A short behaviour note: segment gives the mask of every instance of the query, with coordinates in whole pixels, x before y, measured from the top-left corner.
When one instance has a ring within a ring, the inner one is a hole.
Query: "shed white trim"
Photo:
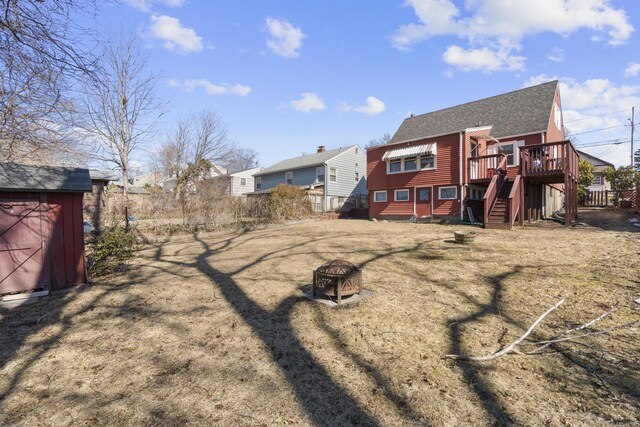
[[[427,154],[435,156],[436,154],[436,146],[435,142],[430,144],[426,144],[402,148],[387,151],[382,157],[382,161],[392,160],[407,157],[414,156],[423,155]]]

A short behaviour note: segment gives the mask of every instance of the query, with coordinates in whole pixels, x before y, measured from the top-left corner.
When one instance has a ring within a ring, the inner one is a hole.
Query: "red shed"
[[[0,167],[0,295],[37,290],[53,290],[84,283],[86,280],[82,199],[84,192],[91,192],[92,188],[88,169],[78,168],[28,165],[13,163],[2,163]]]

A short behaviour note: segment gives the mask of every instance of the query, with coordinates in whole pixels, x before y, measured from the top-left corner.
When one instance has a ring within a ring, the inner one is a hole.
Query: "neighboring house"
[[[0,163],[0,295],[41,290],[50,291],[86,282],[85,255],[82,202],[84,193],[91,192],[92,188],[89,170],[82,168],[26,165],[13,163]]]
[[[429,218],[437,217],[457,221],[469,219],[469,211],[487,227],[511,228],[516,221],[535,220],[550,215],[561,206],[564,198],[566,224],[570,225],[575,218],[577,206],[578,157],[571,143],[565,140],[560,95],[557,80],[539,85],[405,119],[388,144],[369,148],[367,152],[367,182],[370,199],[370,216],[377,218]]]
[[[158,186],[161,187],[164,192],[172,192],[176,188],[178,181],[176,174],[174,173],[169,176],[158,179]],[[200,178],[203,180],[210,178],[214,178],[227,175],[229,171],[224,167],[212,164],[209,174]]]
[[[220,176],[218,179],[227,181],[224,184],[225,192],[230,195],[236,197],[246,196],[246,194],[254,191],[254,175],[262,170],[261,166],[254,168],[241,171],[227,175]]]
[[[366,155],[360,147],[354,145],[349,147],[326,150],[324,146],[318,147],[317,153],[302,156],[281,161],[254,174],[254,194],[268,192],[280,184],[288,184],[305,188],[315,211],[335,210],[341,208],[349,197],[359,197],[366,196]]]
[[[114,182],[118,180],[118,176],[115,172],[102,170],[96,170],[89,170],[92,187],[92,192],[84,195],[83,204],[83,211],[85,216],[88,220],[93,228],[98,233],[104,225],[107,202],[106,189],[110,182]]]
[[[134,186],[139,187],[143,187],[147,185],[152,186],[160,186],[161,182],[161,176],[160,172],[156,172],[151,173],[137,176],[129,179],[129,183]]]
[[[577,150],[579,156],[584,159],[591,163],[595,167],[594,176],[594,180],[592,184],[588,187],[588,190],[593,191],[598,191],[611,190],[611,184],[606,180],[602,174],[603,171],[609,167],[615,167],[612,163],[606,161],[582,151]]]

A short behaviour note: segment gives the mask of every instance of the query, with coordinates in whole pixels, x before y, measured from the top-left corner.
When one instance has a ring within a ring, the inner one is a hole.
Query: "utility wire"
[[[618,125],[602,128],[592,130],[578,133],[572,134],[573,136],[586,134],[600,131],[605,130],[621,127],[626,126],[630,126],[625,124],[621,124],[619,125]]]
[[[569,123],[581,121],[605,116],[619,113],[624,112],[629,110],[627,109],[623,110],[620,110],[612,112],[600,114],[598,115],[589,116],[564,122],[565,123]]]

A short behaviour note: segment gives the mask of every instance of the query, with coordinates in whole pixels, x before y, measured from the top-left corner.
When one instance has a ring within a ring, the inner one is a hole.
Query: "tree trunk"
[[[123,176],[123,182],[124,180],[123,187],[124,205],[125,225],[125,230],[129,231],[129,203],[128,180],[128,169],[125,167],[122,168]]]

